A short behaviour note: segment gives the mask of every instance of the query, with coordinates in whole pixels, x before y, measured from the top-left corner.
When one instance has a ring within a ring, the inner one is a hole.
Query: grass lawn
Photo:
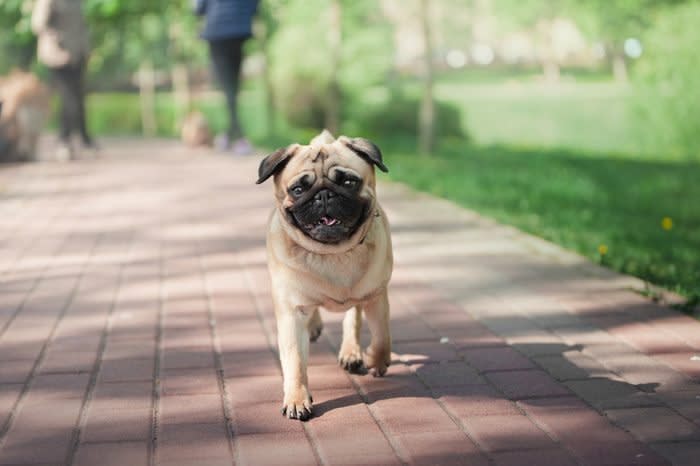
[[[554,87],[535,82],[504,80],[500,85],[477,82],[466,84],[446,78],[435,87],[438,98],[459,107],[464,125],[475,140],[473,145],[444,143],[435,156],[429,158],[416,155],[411,142],[388,135],[375,141],[382,147],[393,179],[453,201],[573,250],[622,272],[634,275],[682,294],[697,303],[700,295],[700,163],[671,159],[642,144],[632,124],[626,98],[628,91],[624,86],[593,80],[579,84],[567,83]],[[99,133],[138,133],[140,129],[137,97],[132,95],[94,95],[90,101],[91,126]],[[250,137],[262,147],[277,146],[308,137],[312,132],[279,126],[279,136],[272,140],[265,135],[262,92],[247,86],[241,94],[241,117]],[[168,95],[158,98],[158,120],[161,135],[176,135],[174,111]],[[220,100],[208,98],[197,103],[218,130],[225,124]],[[670,218],[671,229],[662,229],[663,218]],[[602,258],[598,250],[603,244],[607,252]]]
[[[626,102],[630,91],[627,87],[609,83],[561,84],[555,87],[541,83],[529,83],[511,82],[501,86],[485,85],[474,85],[467,88],[451,83],[444,83],[437,87],[437,97],[446,102],[451,102],[459,107],[463,116],[463,124],[477,144],[511,144],[536,147],[565,148],[588,151],[625,153],[639,155],[648,155],[649,151],[636,138]]]
[[[691,163],[650,161],[599,157],[584,153],[559,150],[523,150],[502,146],[445,148],[436,156],[426,157],[399,150],[391,150],[390,144],[385,151],[391,178],[427,192],[443,197],[571,249],[622,272],[634,275],[682,294],[696,302],[700,296],[700,196],[700,165]],[[665,217],[671,219],[671,229],[661,227]],[[608,251],[602,257],[598,248],[602,245]]]

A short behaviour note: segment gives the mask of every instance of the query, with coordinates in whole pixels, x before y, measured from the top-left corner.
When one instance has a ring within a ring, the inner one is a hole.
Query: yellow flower
[[[672,229],[673,227],[673,222],[671,218],[669,217],[664,217],[661,222],[661,225],[664,230],[668,231]]]
[[[600,244],[598,247],[598,251],[601,256],[604,255],[606,255],[608,251],[608,249],[607,245],[603,244]]]

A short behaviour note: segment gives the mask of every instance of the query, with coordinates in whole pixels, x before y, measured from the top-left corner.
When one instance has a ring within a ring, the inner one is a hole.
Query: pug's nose
[[[321,190],[315,194],[314,199],[317,202],[319,202],[326,206],[329,200],[337,195],[336,194],[330,190],[326,189],[323,189]]]

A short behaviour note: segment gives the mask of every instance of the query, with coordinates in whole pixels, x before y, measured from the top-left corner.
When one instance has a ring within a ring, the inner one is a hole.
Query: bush
[[[88,127],[96,134],[141,134],[142,130],[139,96],[135,93],[106,93],[102,94],[89,94],[87,105]],[[175,108],[169,95],[158,95],[156,102],[156,119],[159,136],[176,136],[180,133],[175,129]],[[58,112],[53,111],[54,119]]]
[[[418,117],[420,105],[419,98],[399,92],[391,92],[389,97],[373,103],[361,102],[356,103],[349,112],[348,120],[344,122],[345,131],[349,134],[360,134],[367,137],[379,139],[383,137],[391,137],[396,136],[416,141],[418,133]],[[453,104],[442,101],[436,101],[435,105],[436,119],[436,137],[438,141],[455,140],[465,141],[469,139],[462,125],[462,115],[460,109]]]
[[[278,13],[280,18],[284,18],[269,45],[271,73],[275,93],[277,108],[288,123],[299,128],[322,128],[326,117],[330,89],[332,85],[334,58],[338,61],[337,82],[344,106],[363,94],[365,89],[383,82],[391,69],[392,51],[390,47],[378,47],[377,44],[391,44],[391,29],[372,0],[360,0],[342,3],[342,35],[340,56],[335,58],[329,43],[330,11],[328,2],[324,0],[308,0],[304,2],[287,2]]]
[[[641,125],[640,137],[646,137],[651,146],[665,152],[680,154],[700,159],[700,74],[698,70],[700,66],[700,30],[700,3],[693,2],[664,10],[644,39],[645,54],[635,70],[636,91],[634,109],[639,118]]]

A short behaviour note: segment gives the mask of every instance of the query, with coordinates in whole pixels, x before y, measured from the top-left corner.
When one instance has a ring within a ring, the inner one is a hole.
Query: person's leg
[[[240,77],[243,52],[242,54],[243,40],[238,39],[232,42],[229,51],[229,55],[232,68],[232,76],[230,86],[230,92],[226,95],[228,105],[230,122],[229,129],[229,135],[232,140],[241,139],[243,135],[238,116],[238,95],[240,84]]]
[[[67,91],[66,98],[66,105],[68,109],[68,115],[71,134],[78,134],[82,136],[83,116],[84,114],[82,96],[82,64],[71,64],[65,67],[65,78]]]
[[[62,143],[69,144],[72,130],[73,114],[73,104],[71,96],[70,75],[71,74],[68,66],[51,68],[52,80],[54,86],[60,98],[59,125],[59,138]]]
[[[210,41],[210,53],[215,74],[221,88],[224,93],[227,104],[229,119],[229,126],[227,132],[228,137],[232,140],[241,139],[243,135],[238,118],[237,107],[237,97],[240,80],[240,74],[242,58],[242,46],[244,41],[240,39],[227,39],[223,40]]]
[[[75,90],[77,112],[76,116],[77,120],[76,123],[84,146],[89,147],[94,147],[94,142],[87,129],[86,119],[85,102],[86,97],[85,90],[85,82],[84,78],[86,69],[86,63],[82,61],[75,67]]]

